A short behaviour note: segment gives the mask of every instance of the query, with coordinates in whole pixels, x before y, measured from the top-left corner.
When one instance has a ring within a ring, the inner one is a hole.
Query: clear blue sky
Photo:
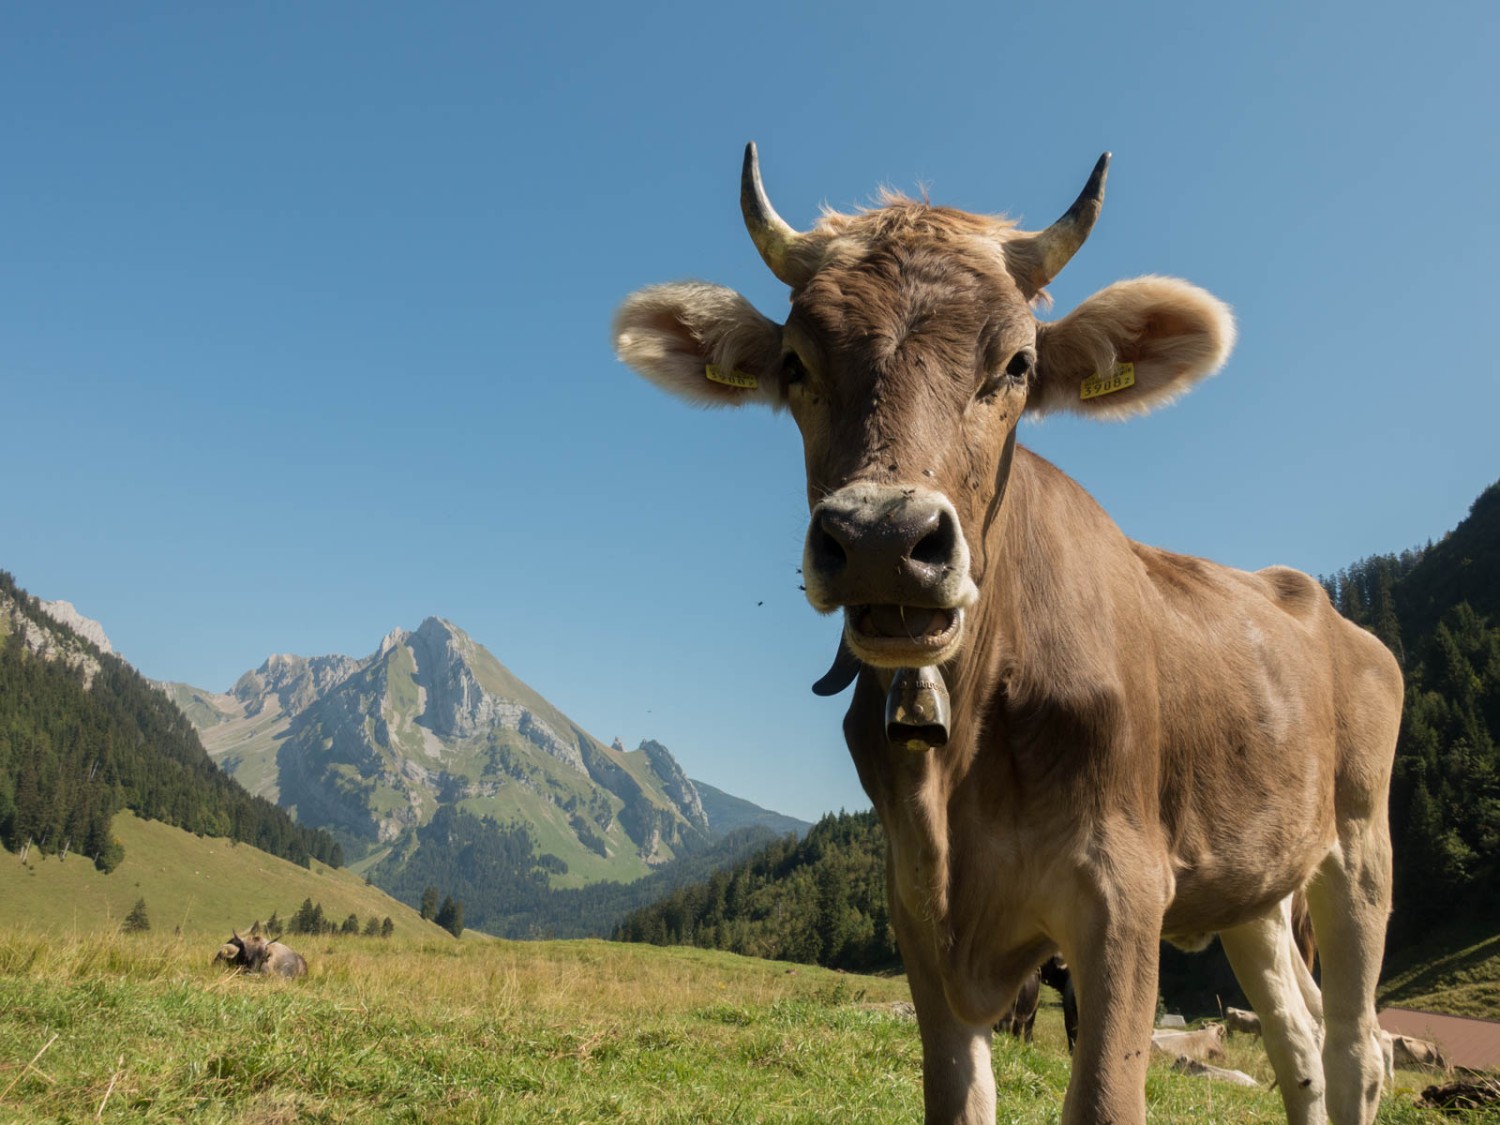
[[[802,227],[824,201],[849,208],[886,183],[953,205],[1048,223],[1070,203],[1100,151],[1114,151],[1107,206],[1091,241],[1053,287],[1057,316],[1109,281],[1154,271],[1190,278],[1235,306],[1242,341],[1225,372],[1164,413],[1114,426],[1051,419],[1021,436],[1091,489],[1132,537],[1248,568],[1283,562],[1317,573],[1442,534],[1500,472],[1494,421],[1500,10],[1495,4],[860,4],[805,5],[516,4],[10,5],[0,22],[0,562],[35,595],[75,601],[147,675],[222,690],[272,652],[369,654],[387,630],[450,617],[598,737],[664,741],[695,777],[802,817],[865,804],[838,730],[846,699],[816,700],[807,690],[832,655],[838,623],[813,615],[796,588],[805,512],[798,436],[785,416],[698,412],[663,397],[614,361],[607,331],[613,307],[634,287],[693,275],[733,286],[777,316],[786,299],[745,236],[736,203],[741,146],[755,138],[775,206]]]

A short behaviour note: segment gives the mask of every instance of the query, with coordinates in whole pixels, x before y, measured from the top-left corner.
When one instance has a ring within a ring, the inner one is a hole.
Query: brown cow
[[[1224,1057],[1225,1025],[1214,1023],[1193,1030],[1159,1029],[1153,1030],[1151,1040],[1152,1050],[1172,1058],[1183,1056],[1199,1061]]]
[[[1224,1015],[1227,1031],[1257,1036],[1261,1035],[1261,1025],[1259,1017],[1253,1012],[1233,1007],[1225,1007]]]
[[[789,319],[777,325],[733,291],[699,282],[649,287],[626,300],[614,324],[619,356],[665,389],[699,404],[759,403],[789,411],[802,436],[811,517],[803,558],[807,598],[820,613],[843,612],[843,646],[821,692],[858,683],[843,727],[856,768],[886,830],[892,917],[919,1017],[928,1122],[992,1122],[991,1027],[1038,964],[1060,947],[1075,978],[1081,1029],[1062,1121],[1142,1123],[1160,936],[1196,946],[1217,930],[1248,998],[1266,1016],[1266,1043],[1291,1121],[1370,1122],[1381,1090],[1373,1002],[1391,886],[1386,798],[1403,691],[1396,661],[1372,636],[1341,618],[1315,580],[1283,567],[1248,573],[1131,542],[1075,481],[1014,442],[1020,416],[1064,409],[1098,418],[1123,418],[1164,404],[1224,363],[1235,335],[1228,308],[1207,293],[1178,280],[1149,276],[1111,285],[1057,321],[1039,322],[1031,310],[1087,235],[1102,206],[1106,156],[1071,209],[1045,232],[893,196],[857,215],[825,214],[810,232],[796,232],[769,205],[751,145],[742,172],[741,209],[762,258],[792,292]],[[1296,969],[1285,902],[1305,886],[1323,958],[1323,1035]]]
[[[221,946],[214,959],[216,963],[224,963],[251,974],[272,974],[292,978],[304,977],[308,971],[305,959],[287,946],[277,941],[268,941],[255,932],[243,938],[234,931],[233,936]]]
[[[1440,1049],[1436,1044],[1430,1041],[1394,1033],[1391,1037],[1393,1053],[1393,1064],[1404,1069],[1417,1067],[1443,1069],[1447,1069],[1447,1062]]]

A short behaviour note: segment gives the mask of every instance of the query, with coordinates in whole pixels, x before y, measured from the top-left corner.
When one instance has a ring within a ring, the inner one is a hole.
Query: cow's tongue
[[[868,632],[877,636],[920,638],[930,633],[941,632],[948,625],[948,614],[941,610],[891,605],[874,605],[869,607],[864,623]]]

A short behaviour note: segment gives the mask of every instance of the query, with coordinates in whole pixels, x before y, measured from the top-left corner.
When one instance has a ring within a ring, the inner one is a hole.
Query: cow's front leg
[[[916,1011],[923,1048],[924,1121],[929,1125],[991,1125],[995,1120],[996,1091],[991,1061],[991,1025],[971,1025],[955,1016],[945,992],[929,928],[915,922],[892,895],[892,917]]]
[[[1146,1115],[1144,1088],[1156,1002],[1163,896],[1153,888],[1105,890],[1095,887],[1079,896],[1079,909],[1062,949],[1071,969],[1078,1007],[1078,1038],[1062,1118],[1064,1125],[1142,1125]]]

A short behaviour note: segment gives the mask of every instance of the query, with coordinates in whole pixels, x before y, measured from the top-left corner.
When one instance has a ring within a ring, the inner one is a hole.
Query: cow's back
[[[1303,886],[1336,837],[1336,807],[1351,801],[1373,804],[1384,798],[1401,705],[1401,676],[1393,656],[1376,638],[1340,616],[1317,581],[1291,568],[1275,567],[1252,573],[1132,543],[1146,577],[1153,643],[1138,647],[1156,658],[1161,746],[1161,817],[1177,883],[1166,921],[1168,933],[1190,935],[1226,928]],[[1222,914],[1225,901],[1237,904],[1233,916]]]

